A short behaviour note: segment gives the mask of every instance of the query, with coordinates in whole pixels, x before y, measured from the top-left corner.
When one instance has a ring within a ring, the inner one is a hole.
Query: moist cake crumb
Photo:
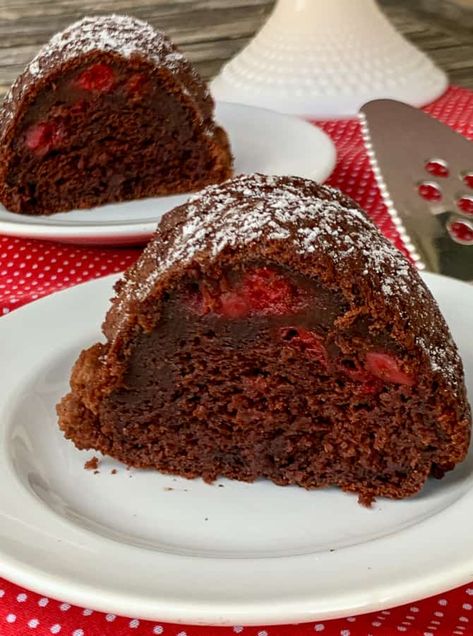
[[[95,470],[99,467],[100,459],[95,456],[85,462],[84,465],[84,469],[89,470]]]

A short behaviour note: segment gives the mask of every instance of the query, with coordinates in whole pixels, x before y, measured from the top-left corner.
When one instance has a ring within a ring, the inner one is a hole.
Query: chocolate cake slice
[[[229,178],[232,173],[232,159],[226,134],[213,120],[213,101],[202,79],[164,33],[154,30],[149,24],[130,17],[111,15],[83,19],[53,37],[18,78],[5,100],[0,117],[0,200],[9,211],[28,214],[46,214],[145,197],[192,191]]]
[[[470,410],[466,399],[462,363],[441,313],[415,268],[385,239],[352,200],[332,188],[298,178],[249,175],[207,188],[165,215],[151,243],[119,283],[104,325],[105,340],[82,352],[72,373],[72,390],[58,406],[60,427],[79,449],[96,449],[135,467],[153,467],[161,471],[210,481],[219,476],[248,481],[264,476],[278,484],[295,484],[308,488],[334,485],[358,493],[365,504],[378,495],[399,499],[417,493],[429,475],[440,476],[466,457],[470,434]]]

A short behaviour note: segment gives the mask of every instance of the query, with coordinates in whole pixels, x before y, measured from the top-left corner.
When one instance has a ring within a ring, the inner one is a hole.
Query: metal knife
[[[394,100],[381,99],[368,102],[362,107],[359,114],[363,136],[370,161],[387,208],[408,250],[419,268],[473,282],[473,143],[447,126],[418,109]]]

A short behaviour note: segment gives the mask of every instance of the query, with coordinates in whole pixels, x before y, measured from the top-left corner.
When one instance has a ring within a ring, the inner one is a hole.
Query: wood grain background
[[[167,31],[194,63],[205,78],[213,77],[224,62],[241,49],[261,26],[274,4],[274,0],[99,0],[0,0],[0,95],[4,93],[21,70],[51,35],[82,16],[104,13],[127,13],[149,21],[154,25]],[[426,52],[449,74],[451,82],[473,88],[473,12],[445,0],[381,0],[380,4],[397,28],[409,39]]]

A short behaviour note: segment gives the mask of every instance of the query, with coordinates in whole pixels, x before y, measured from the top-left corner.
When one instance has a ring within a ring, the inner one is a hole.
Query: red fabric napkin
[[[56,634],[63,636],[152,636],[158,634],[169,636],[229,636],[240,633],[244,636],[302,636],[319,633],[328,636],[371,636],[393,634],[433,636],[442,635],[473,635],[473,583],[433,598],[392,609],[361,616],[294,626],[206,628],[174,625],[102,614],[43,597],[0,579],[0,636],[48,636]],[[0,236],[0,316],[28,302],[78,283],[121,271],[135,261],[141,249],[83,247]],[[387,237],[403,250],[403,245],[381,199],[362,141],[357,120],[317,122],[332,138],[337,146],[338,162],[329,182],[354,198],[372,217]],[[445,95],[424,109],[473,140],[473,92],[452,86]]]

